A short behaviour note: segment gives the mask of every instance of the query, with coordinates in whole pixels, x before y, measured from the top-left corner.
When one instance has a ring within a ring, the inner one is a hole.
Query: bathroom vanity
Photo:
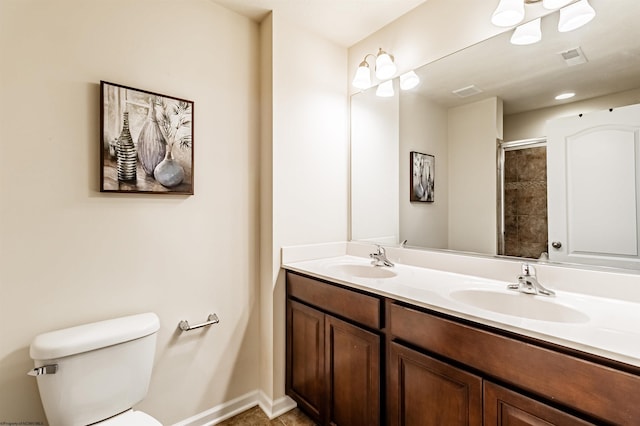
[[[286,265],[287,299],[287,346],[286,393],[321,425],[534,425],[639,424],[640,406],[636,401],[640,390],[640,360],[636,363],[627,355],[616,357],[582,344],[572,344],[558,325],[560,338],[548,337],[528,325],[549,321],[525,320],[508,327],[461,309],[459,316],[447,298],[439,294],[438,283],[403,291],[396,277],[381,272],[409,276],[420,272],[391,268],[368,269],[365,261],[344,273],[331,274],[331,268],[313,266],[314,262]],[[565,327],[573,334],[589,334],[587,327],[601,328],[596,320],[569,316]],[[464,284],[478,289],[481,283],[475,280]]]

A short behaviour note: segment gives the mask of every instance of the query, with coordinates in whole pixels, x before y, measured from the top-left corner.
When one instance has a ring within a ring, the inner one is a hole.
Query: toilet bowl
[[[40,334],[31,343],[30,354],[36,368],[27,373],[36,377],[41,400],[50,426],[83,426],[96,423],[101,426],[161,426],[161,423],[148,414],[133,410],[133,406],[143,400],[147,394],[153,366],[157,332],[159,328],[159,319],[155,313],[146,313],[87,324]]]
[[[129,410],[127,411],[91,426],[162,426],[162,424],[154,418],[145,413],[140,411]]]

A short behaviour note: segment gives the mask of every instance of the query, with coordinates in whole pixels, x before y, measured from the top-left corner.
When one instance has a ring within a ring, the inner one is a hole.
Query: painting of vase
[[[425,202],[434,202],[435,176],[435,156],[412,151],[410,154],[410,201]]]
[[[194,102],[187,100],[129,87],[123,85],[101,81],[101,136],[100,157],[101,163],[100,192],[171,194],[180,194],[193,195],[193,133],[194,125],[193,118]]]

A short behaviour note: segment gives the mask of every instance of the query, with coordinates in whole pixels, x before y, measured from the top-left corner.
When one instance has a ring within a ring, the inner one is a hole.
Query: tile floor
[[[220,426],[239,426],[243,425],[260,426],[316,426],[316,424],[297,408],[294,409],[272,420],[270,420],[258,406],[257,406],[250,409],[224,421],[218,424]]]

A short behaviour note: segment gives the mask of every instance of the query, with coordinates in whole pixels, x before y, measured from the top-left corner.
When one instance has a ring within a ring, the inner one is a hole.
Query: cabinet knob
[[[554,249],[560,249],[562,247],[562,243],[558,241],[553,241],[552,244],[551,244]]]

